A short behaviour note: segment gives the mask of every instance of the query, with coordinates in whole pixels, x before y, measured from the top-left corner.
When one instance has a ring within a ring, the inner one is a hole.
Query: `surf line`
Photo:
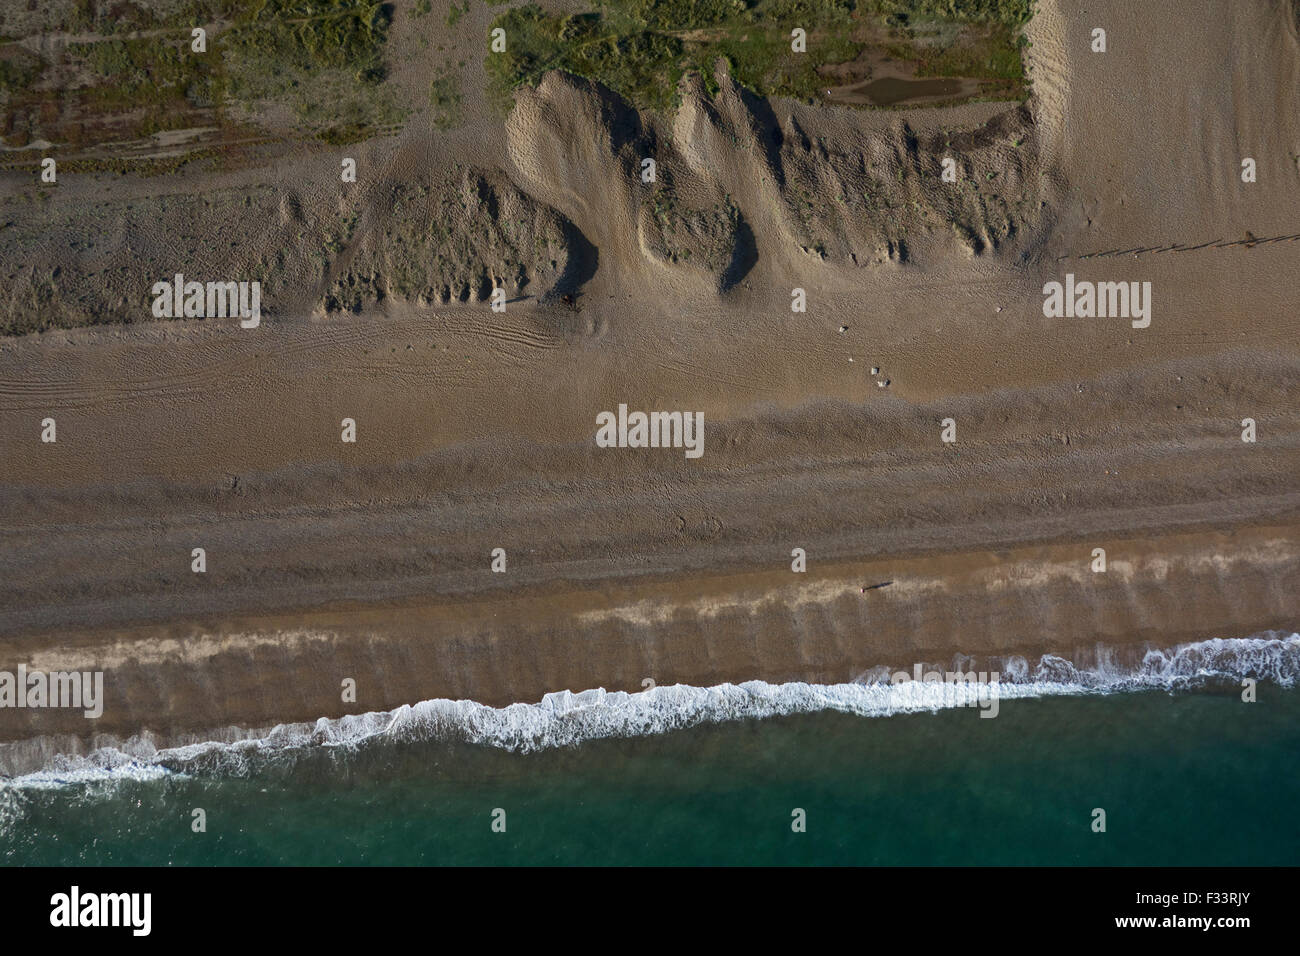
[[[627,404],[619,404],[617,413],[602,410],[596,417],[596,446],[603,448],[683,448],[687,459],[696,459],[702,456],[704,448],[704,417],[702,412],[660,411],[647,412],[639,411],[628,412]]]

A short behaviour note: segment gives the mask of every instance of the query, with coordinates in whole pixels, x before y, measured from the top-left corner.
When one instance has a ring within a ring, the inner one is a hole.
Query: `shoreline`
[[[72,735],[46,735],[19,741],[0,741],[0,785],[69,785],[121,774],[137,780],[175,771],[244,775],[282,754],[325,746],[354,746],[381,739],[396,743],[440,741],[475,745],[517,754],[529,754],[605,740],[663,735],[707,725],[833,712],[863,718],[881,718],[975,708],[979,717],[998,717],[1003,702],[1067,697],[1202,690],[1231,697],[1245,677],[1284,689],[1294,688],[1300,672],[1300,633],[1287,629],[1257,635],[1159,646],[1148,643],[1141,661],[1116,669],[1116,648],[1098,645],[1095,664],[1077,668],[1057,658],[1028,661],[1018,655],[992,656],[989,663],[1007,670],[992,673],[989,684],[968,685],[950,675],[916,676],[895,686],[889,675],[877,672],[847,683],[739,681],[703,687],[681,683],[613,693],[602,688],[550,692],[535,702],[523,701],[497,707],[470,700],[428,699],[382,711],[254,727],[230,726],[163,737],[145,731],[127,738],[101,733],[89,741]],[[963,658],[951,666],[970,666]]]
[[[1292,598],[1300,584],[1300,535],[1294,523],[1095,541],[1109,556],[1105,574],[1090,571],[1092,542],[1027,545],[1015,548],[809,564],[805,574],[788,569],[680,576],[596,587],[534,588],[516,596],[424,601],[231,617],[224,620],[40,635],[5,642],[5,659],[24,659],[33,670],[104,670],[105,715],[92,722],[71,711],[0,710],[0,740],[10,742],[78,734],[85,749],[95,734],[127,738],[147,731],[162,742],[229,727],[255,728],[374,712],[432,699],[467,700],[494,707],[533,701],[560,690],[639,691],[646,681],[702,687],[752,680],[833,684],[854,682],[873,668],[910,669],[913,664],[942,665],[961,655],[967,669],[979,669],[989,657],[1059,655],[1082,668],[1095,665],[1098,646],[1106,647],[1118,665],[1133,666],[1148,645],[1166,648],[1213,638],[1238,638],[1296,627]],[[356,704],[341,702],[341,681],[356,680]],[[893,582],[886,588],[861,590],[880,581]]]

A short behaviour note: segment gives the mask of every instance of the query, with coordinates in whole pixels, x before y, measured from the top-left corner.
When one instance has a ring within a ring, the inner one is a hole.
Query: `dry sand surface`
[[[260,329],[225,321],[181,321],[60,330],[0,340],[0,666],[106,670],[107,706],[96,732],[176,739],[208,729],[380,710],[431,697],[528,702],[551,690],[750,680],[851,681],[873,666],[1052,651],[1085,663],[1099,643],[1126,648],[1295,627],[1300,576],[1300,343],[1295,276],[1300,273],[1300,47],[1291,3],[1102,1],[1079,6],[1040,0],[1028,55],[1035,93],[1029,102],[881,113],[758,101],[724,80],[715,100],[696,89],[673,117],[641,118],[591,86],[552,74],[501,122],[467,94],[472,123],[446,134],[413,122],[400,136],[363,147],[357,197],[338,199],[336,152],[284,158],[274,177],[297,202],[229,239],[283,244],[321,209],[354,203],[359,231],[323,278],[281,289]],[[384,231],[403,228],[386,198],[393,183],[436,183],[455,170],[476,169],[562,249],[549,288],[526,283],[503,315],[452,294],[366,300],[358,313],[327,311],[330,283],[381,269]],[[856,186],[853,155],[935,172],[947,136],[987,191],[959,200],[900,174],[899,214],[872,220],[837,207],[837,191]],[[595,415],[618,407],[703,411],[706,452],[596,448]],[[1137,330],[1124,318],[1044,318],[1042,285],[1069,272],[1082,280],[1151,282],[1152,324]],[[682,205],[702,213],[734,204],[740,216],[686,233],[693,256],[678,254],[635,190],[639,142],[670,156]],[[114,181],[117,198],[262,187],[258,170],[211,175],[202,188],[179,177]],[[0,738],[85,733],[86,721],[61,711],[2,711]],[[63,212],[105,197],[107,186],[69,181],[59,189]],[[1089,31],[1106,26],[1109,52],[1089,52]],[[808,574],[790,573],[791,549],[807,549]],[[358,680],[358,703],[339,702],[342,678]],[[42,418],[57,418],[58,442],[39,442]],[[192,547],[206,548],[208,573],[190,573]],[[1255,158],[1260,182],[1242,184],[1240,162]],[[338,440],[343,417],[357,421],[357,443]],[[491,573],[489,553],[506,548],[508,572]],[[807,290],[808,312],[790,312],[793,287]],[[1088,570],[1097,546],[1109,555],[1107,574]],[[140,248],[166,248],[164,231],[142,235]],[[942,419],[956,420],[956,444],[940,441]],[[1243,418],[1256,420],[1258,442],[1241,441]]]

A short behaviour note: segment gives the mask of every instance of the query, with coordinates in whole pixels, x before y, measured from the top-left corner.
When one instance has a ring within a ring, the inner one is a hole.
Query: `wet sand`
[[[1294,620],[1294,595],[1300,582],[1300,537],[1294,523],[1148,537],[1096,537],[1090,543],[1107,550],[1107,571],[1094,572],[1092,552],[1070,543],[876,560],[813,562],[805,574],[782,570],[693,576],[648,576],[638,582],[521,588],[506,596],[455,601],[409,600],[253,616],[198,619],[179,625],[125,628],[113,632],[67,631],[12,642],[8,650],[40,671],[101,670],[106,674],[104,715],[93,723],[68,710],[22,711],[22,733],[9,729],[10,740],[46,735],[45,741],[0,749],[0,771],[21,772],[41,765],[49,752],[76,753],[144,733],[155,746],[231,737],[278,723],[389,709],[426,698],[473,699],[494,705],[532,700],[560,687],[638,691],[652,683],[709,685],[746,679],[840,683],[861,679],[874,668],[911,671],[915,664],[1007,671],[1007,656],[1024,656],[1033,666],[1045,652],[1091,667],[1101,655],[1122,668],[1136,666],[1147,649],[1223,636],[1287,629]],[[341,701],[346,679],[355,681],[357,702]]]

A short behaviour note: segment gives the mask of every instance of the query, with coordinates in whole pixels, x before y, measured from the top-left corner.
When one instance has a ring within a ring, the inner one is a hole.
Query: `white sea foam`
[[[686,685],[658,686],[638,693],[608,692],[602,689],[551,692],[535,704],[518,703],[498,708],[466,700],[433,699],[389,711],[277,726],[269,731],[230,729],[207,740],[159,749],[147,736],[104,745],[87,754],[51,753],[40,770],[0,781],[0,824],[3,828],[4,806],[16,791],[154,778],[171,774],[245,775],[281,757],[317,748],[349,748],[384,742],[459,741],[522,753],[568,746],[595,739],[659,734],[709,723],[774,717],[828,710],[869,717],[937,711],[987,702],[991,686],[915,681],[893,684],[879,678],[891,669],[879,668],[855,682],[827,685],[798,682],[775,684],[759,681],[703,687]],[[1003,679],[993,687],[999,700],[1159,690],[1174,692],[1247,678],[1293,688],[1300,679],[1300,634],[1269,634],[1251,638],[1210,640],[1147,652],[1137,667],[1120,667],[1106,648],[1098,648],[1096,665],[1082,669],[1056,656],[1044,655],[1035,667],[1019,656],[994,659]],[[48,750],[49,745],[27,742],[26,758]]]

